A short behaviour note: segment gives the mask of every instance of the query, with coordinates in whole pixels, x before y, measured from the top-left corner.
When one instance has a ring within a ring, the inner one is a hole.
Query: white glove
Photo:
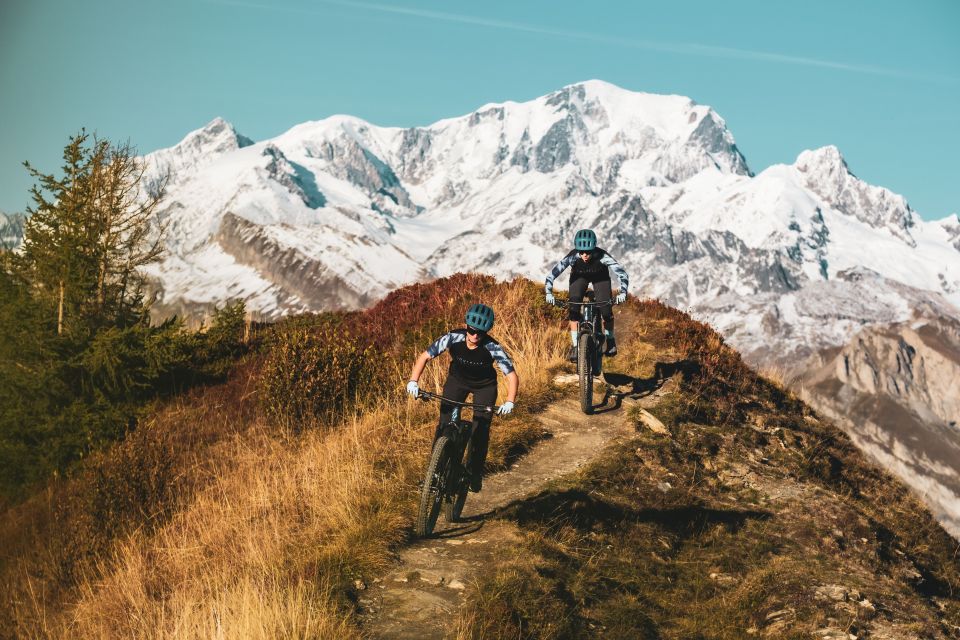
[[[545,297],[546,299],[547,304],[551,305],[555,304],[555,298],[552,292],[548,292]]]
[[[418,382],[412,380],[408,382],[406,389],[407,393],[416,399],[420,393]]]
[[[624,303],[627,297],[627,293],[625,292],[621,292],[617,295],[616,302],[617,304],[621,304]]]
[[[511,413],[514,407],[514,403],[510,401],[506,401],[508,402],[503,403],[497,411],[498,415],[506,415]]]

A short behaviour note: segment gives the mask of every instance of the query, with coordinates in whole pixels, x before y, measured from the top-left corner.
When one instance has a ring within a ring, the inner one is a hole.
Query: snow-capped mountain
[[[801,153],[794,164],[773,166],[754,176],[718,113],[687,98],[630,92],[603,82],[589,80],[528,102],[487,105],[468,115],[417,128],[383,128],[346,115],[301,124],[272,139],[252,143],[219,118],[174,146],[148,155],[152,181],[169,172],[168,192],[159,214],[169,221],[168,258],[149,269],[158,289],[157,313],[197,313],[236,297],[268,319],[303,310],[363,307],[402,284],[459,271],[483,271],[505,279],[520,274],[539,280],[568,249],[575,229],[595,228],[603,246],[628,268],[631,294],[656,297],[691,311],[718,327],[749,360],[803,377],[821,373],[841,350],[861,360],[873,352],[850,345],[866,329],[896,331],[908,343],[913,323],[960,319],[960,218],[925,223],[900,195],[857,179],[834,146]],[[880,383],[867,396],[887,400],[914,416],[947,388],[934,386],[909,398]],[[945,411],[923,413],[922,424],[957,422],[957,405],[940,402]],[[934,507],[960,534],[960,497]],[[831,375],[832,384],[856,388],[856,377]],[[947,358],[960,363],[960,350]]]
[[[17,248],[22,241],[23,233],[23,227],[26,217],[22,214],[8,214],[0,211],[0,250],[5,250]]]

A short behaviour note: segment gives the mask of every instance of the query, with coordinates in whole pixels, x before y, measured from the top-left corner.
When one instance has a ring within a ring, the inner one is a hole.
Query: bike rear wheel
[[[460,470],[459,477],[455,480],[451,477],[450,498],[445,504],[445,517],[447,521],[453,523],[458,521],[460,517],[468,495],[470,479],[469,472],[466,465],[470,458],[472,443],[468,442],[460,465],[456,465]]]
[[[580,396],[580,403],[582,411],[588,415],[592,413],[593,405],[593,387],[592,372],[594,352],[593,336],[586,334],[579,336],[578,349],[578,356],[577,365],[579,378]]]
[[[432,534],[443,502],[446,497],[446,486],[452,460],[452,451],[454,444],[447,436],[441,436],[435,443],[425,475],[421,493],[419,510],[415,528],[415,532],[418,537],[426,537]]]

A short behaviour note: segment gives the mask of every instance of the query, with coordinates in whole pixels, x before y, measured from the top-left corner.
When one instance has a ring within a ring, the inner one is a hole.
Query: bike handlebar
[[[620,304],[614,300],[616,299],[612,299],[606,302],[575,302],[568,300],[556,300],[551,304],[558,307],[564,307],[572,305],[587,306],[594,306],[615,305]]]
[[[416,399],[425,400],[438,400],[463,407],[493,412],[499,409],[500,405],[483,405],[452,400],[425,390],[420,390]]]

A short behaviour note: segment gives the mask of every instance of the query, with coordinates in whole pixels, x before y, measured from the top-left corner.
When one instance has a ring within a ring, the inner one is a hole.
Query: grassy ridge
[[[76,476],[57,482],[0,518],[0,636],[45,638],[192,638],[359,637],[353,617],[357,581],[381,573],[410,534],[417,489],[436,417],[436,406],[405,400],[401,390],[414,357],[437,335],[460,324],[467,305],[480,299],[497,310],[496,335],[514,357],[523,383],[516,415],[494,422],[489,468],[502,468],[544,434],[531,415],[556,394],[547,373],[561,362],[567,341],[560,312],[543,305],[540,286],[523,279],[501,284],[488,277],[462,275],[399,290],[368,312],[297,317],[260,330],[251,355],[237,365],[225,383],[185,394],[164,404],[121,444],[85,463]],[[668,438],[638,429],[636,438],[586,470],[502,514],[523,526],[524,544],[485,576],[478,595],[459,619],[460,637],[742,638],[749,631],[769,637],[809,637],[810,630],[842,622],[851,631],[895,621],[901,637],[946,637],[943,624],[960,624],[956,546],[903,487],[864,462],[846,439],[780,387],[756,376],[710,328],[658,303],[631,303],[632,336],[623,324],[617,367],[649,390],[671,377],[676,388],[654,410],[672,432]],[[446,362],[429,366],[420,383],[437,390],[445,376]],[[817,585],[844,585],[848,592],[837,603],[816,596]]]
[[[949,638],[960,630],[960,572],[955,543],[901,484],[865,462],[846,438],[782,388],[754,374],[712,329],[658,303],[643,303],[637,336],[621,341],[626,351],[612,367],[628,372],[650,389],[670,373],[679,373],[677,389],[652,410],[668,427],[670,435],[656,434],[638,425],[637,436],[582,472],[501,514],[520,525],[525,541],[508,560],[488,572],[459,621],[458,638],[571,638],[576,637],[729,639],[749,637],[806,638],[823,629],[886,637]]]
[[[3,593],[1,632],[13,637],[225,637],[229,638],[348,637],[356,633],[351,621],[354,580],[386,566],[392,549],[409,535],[417,483],[428,448],[437,407],[405,400],[400,392],[415,355],[443,331],[461,325],[465,308],[479,298],[497,310],[496,335],[515,359],[523,384],[517,414],[494,425],[489,466],[500,467],[543,434],[526,411],[545,402],[550,392],[545,371],[563,350],[563,334],[544,330],[556,324],[557,312],[542,305],[539,287],[523,279],[504,284],[485,277],[462,275],[399,290],[368,312],[292,318],[259,334],[261,349],[233,373],[227,383],[171,401],[122,444],[86,464],[79,473],[3,515],[0,543],[8,552],[0,565],[0,589]],[[439,388],[446,364],[430,366],[422,381],[424,388]]]

